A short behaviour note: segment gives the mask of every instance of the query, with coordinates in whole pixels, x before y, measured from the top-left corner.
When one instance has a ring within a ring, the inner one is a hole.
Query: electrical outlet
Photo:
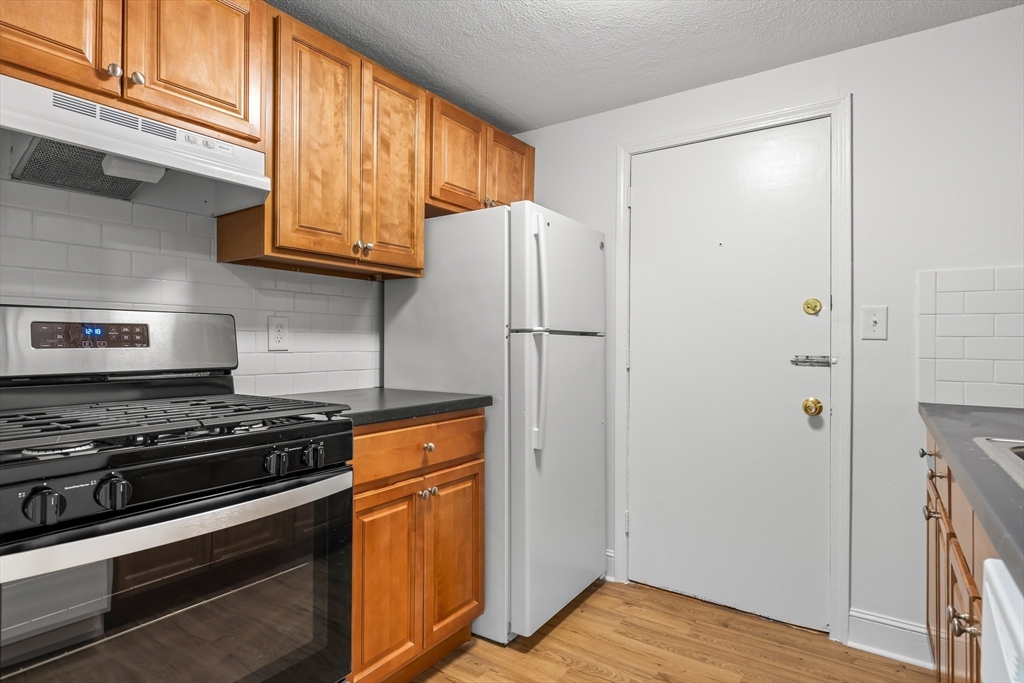
[[[289,347],[289,336],[288,317],[276,317],[270,316],[268,319],[268,351],[287,351]]]
[[[867,340],[887,340],[887,306],[863,306],[861,319],[862,339]]]

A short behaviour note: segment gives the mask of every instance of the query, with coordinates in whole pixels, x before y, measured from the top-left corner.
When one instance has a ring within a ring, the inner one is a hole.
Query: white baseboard
[[[851,608],[850,615],[848,646],[928,669],[934,669],[925,625]]]
[[[606,566],[605,581],[616,582],[616,579],[614,575],[615,571],[615,551],[612,549],[606,549]]]

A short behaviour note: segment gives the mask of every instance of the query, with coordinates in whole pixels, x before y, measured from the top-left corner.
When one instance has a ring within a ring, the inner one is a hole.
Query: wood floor
[[[828,636],[641,585],[597,582],[531,638],[518,638],[506,647],[475,638],[416,679],[416,683],[585,683],[600,682],[645,683],[849,682],[853,683],[892,682],[933,683],[935,673],[844,646],[829,640]]]

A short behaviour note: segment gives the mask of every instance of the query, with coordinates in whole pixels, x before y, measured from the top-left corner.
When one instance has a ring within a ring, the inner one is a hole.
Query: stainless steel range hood
[[[263,204],[270,192],[270,180],[265,174],[265,154],[37,85],[0,75],[0,178],[92,193],[159,207],[215,216]]]

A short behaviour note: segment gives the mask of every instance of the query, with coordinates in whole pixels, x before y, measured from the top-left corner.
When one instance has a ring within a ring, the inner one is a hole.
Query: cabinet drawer
[[[484,448],[484,415],[463,418],[358,436],[354,440],[353,472],[355,485],[401,475],[411,475],[431,469],[454,460],[482,453]]]

